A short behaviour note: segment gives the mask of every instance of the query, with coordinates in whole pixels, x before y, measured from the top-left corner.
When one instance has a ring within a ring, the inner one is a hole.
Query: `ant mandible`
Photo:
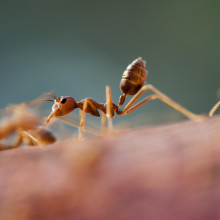
[[[194,114],[183,107],[171,99],[163,93],[150,84],[145,84],[147,73],[145,62],[141,58],[137,58],[127,67],[123,74],[121,79],[120,88],[123,93],[124,94],[120,96],[118,106],[112,102],[110,87],[106,85],[106,103],[99,103],[90,98],[87,98],[77,102],[71,97],[67,96],[62,96],[57,98],[53,95],[54,100],[46,100],[54,102],[52,107],[52,111],[48,117],[46,122],[49,122],[51,118],[63,116],[68,114],[78,107],[81,111],[80,128],[79,136],[81,136],[83,131],[85,120],[85,113],[88,113],[93,116],[100,117],[100,114],[98,110],[102,111],[107,116],[109,120],[109,127],[111,127],[111,121],[113,118],[115,113],[118,115],[125,115],[130,113],[134,111],[140,107],[144,104],[151,100],[158,99],[163,102],[180,112],[184,115],[190,119],[195,120],[201,120],[202,116]],[[151,90],[153,93],[152,95],[148,96],[138,103],[134,105],[135,101],[147,90]],[[124,104],[125,100],[128,95],[134,96],[128,103],[123,110],[119,108]]]

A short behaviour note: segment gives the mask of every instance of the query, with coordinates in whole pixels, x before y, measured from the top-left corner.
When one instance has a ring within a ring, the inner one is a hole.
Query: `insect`
[[[144,104],[151,100],[158,99],[163,102],[180,112],[187,117],[193,120],[200,120],[204,117],[195,114],[189,111],[171,99],[163,93],[150,84],[145,84],[147,73],[145,62],[141,58],[137,58],[127,67],[122,76],[120,84],[120,88],[123,94],[120,96],[118,104],[113,103],[111,95],[110,87],[106,85],[106,103],[99,103],[89,97],[78,102],[73,98],[69,96],[62,96],[57,98],[53,95],[54,100],[49,100],[54,102],[51,112],[47,119],[47,123],[54,117],[58,117],[63,116],[68,114],[77,108],[81,109],[80,127],[79,136],[82,136],[84,126],[85,122],[85,114],[88,113],[93,116],[100,117],[99,111],[101,111],[103,116],[102,119],[102,126],[105,120],[105,114],[108,118],[109,129],[112,129],[112,120],[115,114],[120,115],[124,115],[129,114],[139,108]],[[148,96],[141,101],[135,105],[136,100],[144,93],[149,90],[154,93]],[[122,110],[121,107],[125,101],[128,95],[133,96],[126,106]]]
[[[56,139],[52,132],[48,129],[44,127],[40,126],[42,121],[42,119],[38,116],[25,105],[28,105],[24,103],[22,104],[14,105],[4,109],[4,117],[0,123],[0,150],[4,150],[16,148],[23,144],[35,146],[40,146],[55,143]],[[3,144],[3,142],[9,142],[13,137],[15,133],[15,139],[14,143],[10,144]]]
[[[213,115],[219,107],[220,105],[220,101],[218,101],[212,108],[209,113],[209,117],[212,117]]]

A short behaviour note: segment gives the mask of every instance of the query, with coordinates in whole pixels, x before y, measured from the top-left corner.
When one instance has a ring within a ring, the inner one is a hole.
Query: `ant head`
[[[56,100],[54,100],[54,105],[52,107],[52,111],[50,115],[48,117],[47,122],[49,122],[49,121],[52,117],[63,116],[68,114],[72,111],[77,107],[76,101],[71,97],[67,96],[62,96],[58,98],[57,98],[54,96],[52,97]]]

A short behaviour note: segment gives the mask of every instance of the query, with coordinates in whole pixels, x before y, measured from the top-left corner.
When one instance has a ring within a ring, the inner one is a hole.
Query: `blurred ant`
[[[212,108],[209,113],[209,117],[212,117],[213,115],[216,111],[220,105],[220,101],[218,101]]]
[[[51,96],[55,99],[53,100],[47,100],[54,102],[52,107],[52,111],[48,117],[47,122],[48,122],[54,117],[58,117],[66,115],[73,111],[74,109],[78,108],[81,110],[80,123],[80,128],[79,137],[81,137],[83,132],[85,120],[85,113],[88,113],[93,116],[100,117],[99,109],[103,113],[102,126],[105,122],[105,115],[107,115],[109,123],[109,129],[113,128],[112,127],[112,120],[115,113],[118,115],[125,115],[130,113],[134,111],[140,107],[144,104],[151,100],[158,99],[163,102],[180,112],[187,117],[193,120],[201,120],[203,117],[195,114],[189,111],[171,99],[163,93],[150,84],[145,84],[147,73],[145,63],[142,58],[138,58],[131,63],[126,69],[123,74],[121,79],[120,88],[123,93],[124,94],[120,96],[118,106],[112,102],[110,87],[106,85],[106,103],[99,103],[90,98],[87,98],[78,102],[75,101],[72,97],[66,96],[62,96],[57,99],[55,95]],[[138,103],[134,105],[135,101],[147,90],[151,90],[154,94],[150,95]],[[124,104],[125,100],[128,95],[132,95],[133,97],[128,103],[123,110],[119,108]]]
[[[23,103],[16,105],[11,106],[1,111],[4,111],[4,115],[6,115],[2,121],[1,119],[0,126],[0,140],[2,141],[0,144],[0,150],[4,150],[18,148],[23,144],[35,146],[40,146],[55,143],[56,139],[52,132],[46,128],[40,126],[41,119],[28,108],[26,106],[32,102],[28,103]],[[7,141],[14,134],[16,134],[16,140],[14,144],[3,144],[3,141]]]
[[[54,135],[51,130],[42,125],[43,120],[34,112],[28,106],[39,103],[43,101],[53,101],[49,99],[44,99],[41,97],[37,99],[32,101],[9,106],[4,109],[0,109],[0,113],[3,113],[4,117],[0,122],[0,151],[12,149],[17,148],[24,144],[30,146],[42,146],[54,143],[57,139]],[[60,118],[60,121],[71,126],[79,128],[79,124],[73,120],[66,118]],[[100,134],[96,129],[86,127],[84,130],[92,134]],[[53,96],[53,93],[48,93],[43,95],[43,97]],[[10,144],[5,144],[11,141],[14,137],[15,134],[15,139],[14,143]]]

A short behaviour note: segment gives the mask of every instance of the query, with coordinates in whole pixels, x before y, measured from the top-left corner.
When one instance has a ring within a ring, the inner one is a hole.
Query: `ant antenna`
[[[55,92],[50,92],[50,93],[43,95],[46,96],[54,98],[52,99],[38,99],[28,102],[21,103],[26,106],[27,105],[36,104],[37,103],[50,101],[48,102],[55,102],[53,101],[58,99],[56,97],[54,93]]]

